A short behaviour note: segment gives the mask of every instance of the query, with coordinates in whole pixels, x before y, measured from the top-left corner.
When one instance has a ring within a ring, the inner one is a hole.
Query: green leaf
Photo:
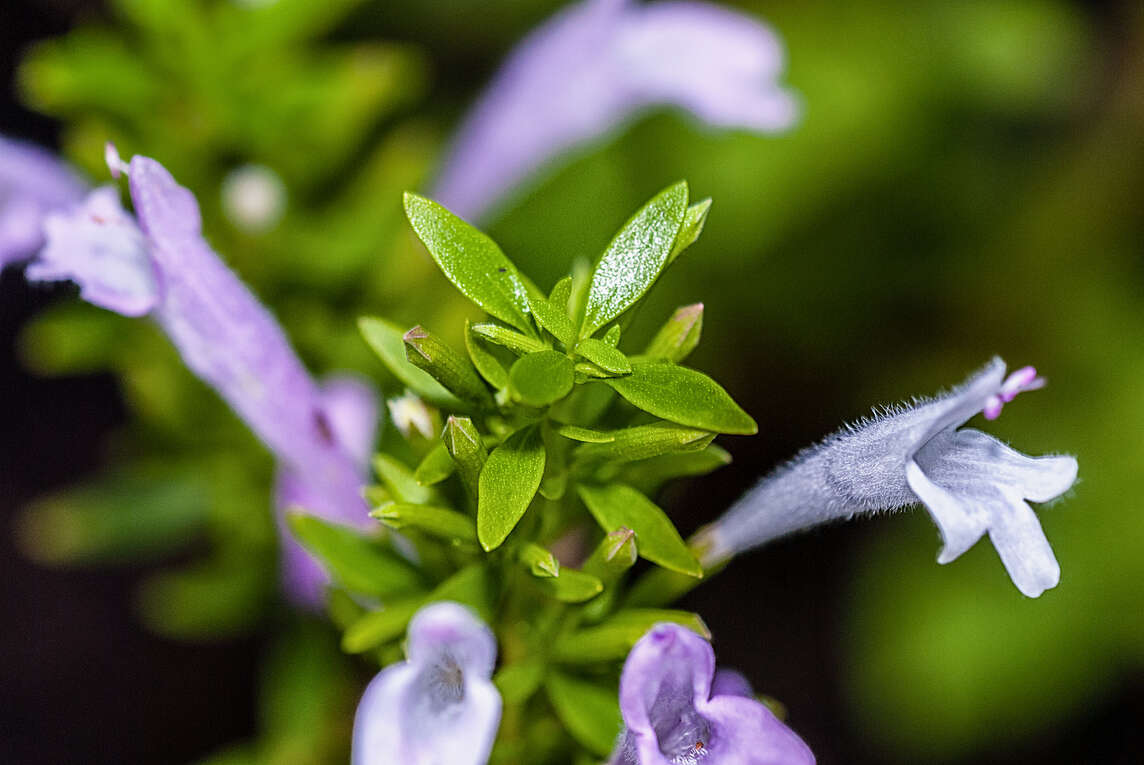
[[[580,340],[576,345],[575,349],[576,353],[604,370],[613,374],[621,375],[630,373],[632,369],[631,364],[626,355],[611,345],[595,338],[588,337]]]
[[[617,694],[613,685],[605,686],[563,673],[554,671],[549,673],[545,681],[545,688],[550,702],[564,726],[577,742],[597,756],[606,758],[612,752],[623,726]]]
[[[680,181],[659,193],[631,217],[615,236],[596,265],[589,288],[584,319],[580,332],[581,337],[588,336],[629,308],[645,294],[664,268],[684,219],[688,198],[688,187],[686,181]]]
[[[546,330],[566,346],[571,346],[576,340],[576,329],[564,308],[550,302],[541,295],[529,294],[529,303],[533,316],[542,328]]]
[[[454,574],[435,589],[427,599],[432,602],[443,600],[451,600],[470,607],[486,622],[492,623],[498,589],[491,570],[483,564],[477,563],[462,569]]]
[[[407,191],[404,197],[405,211],[415,231],[441,269],[459,290],[488,313],[528,334],[532,335],[525,285],[516,268],[492,239],[435,202]]]
[[[608,460],[615,462],[637,461],[668,453],[684,451],[698,451],[707,446],[715,435],[709,431],[684,427],[664,422],[654,423],[611,431],[612,439],[607,442],[588,443],[576,449],[574,457],[579,461]]]
[[[483,378],[498,390],[507,388],[509,379],[507,371],[496,357],[480,343],[475,340],[470,324],[466,319],[464,340],[468,354],[474,366]]]
[[[445,388],[428,373],[414,365],[406,358],[405,347],[403,338],[406,330],[391,322],[377,317],[361,317],[358,321],[359,330],[369,346],[374,350],[389,370],[412,391],[423,398],[443,408],[463,411],[467,406]]]
[[[433,500],[437,494],[432,488],[421,485],[416,479],[414,473],[404,464],[386,453],[378,453],[374,455],[373,464],[375,470],[390,496],[398,502],[418,504],[424,504]]]
[[[583,570],[597,577],[605,584],[610,584],[618,580],[620,576],[633,566],[638,554],[635,533],[626,526],[607,533],[583,565]]]
[[[545,664],[539,660],[533,659],[503,666],[494,676],[493,681],[502,696],[505,703],[510,704],[520,704],[528,700],[539,688],[545,676]]]
[[[649,358],[679,363],[691,353],[698,344],[701,335],[703,312],[703,303],[696,303],[676,310],[648,345],[643,355]]]
[[[562,436],[571,440],[587,443],[608,443],[615,440],[615,436],[613,432],[595,430],[570,424],[560,423],[553,423],[553,431]]]
[[[647,494],[653,494],[664,482],[677,478],[684,477],[703,476],[732,462],[729,452],[714,444],[709,444],[705,449],[698,451],[667,454],[625,465],[619,475],[619,480],[632,486]]]
[[[676,238],[671,253],[666,264],[670,265],[679,255],[696,241],[703,230],[712,200],[707,198],[689,207],[686,212],[684,221]]]
[[[558,281],[553,287],[548,297],[549,303],[555,308],[561,311],[567,316],[569,307],[569,300],[571,296],[573,279],[573,276],[565,276]]]
[[[368,612],[346,630],[342,639],[342,649],[351,654],[361,653],[398,638],[403,635],[409,622],[426,600],[421,597],[415,597],[384,604],[381,609]]]
[[[685,425],[721,433],[752,435],[758,431],[755,421],[741,409],[720,385],[704,374],[692,369],[662,362],[633,362],[633,373],[624,377],[609,378],[603,381],[631,404],[658,417]]]
[[[413,528],[435,537],[454,542],[476,542],[476,531],[473,519],[469,516],[448,508],[428,505],[417,505],[401,503],[393,503],[377,508],[369,513],[372,517],[395,529]]]
[[[621,329],[618,323],[612,325],[601,338],[602,342],[614,348],[618,347],[618,343],[621,335]]]
[[[635,532],[639,555],[644,558],[665,568],[696,577],[703,576],[700,565],[662,509],[633,488],[619,484],[602,487],[578,486],[579,493],[591,513],[606,533],[626,526]]]
[[[394,551],[350,529],[299,513],[289,513],[287,517],[291,531],[306,549],[321,560],[333,578],[348,590],[378,597],[387,597],[421,589],[424,583],[416,569]]]
[[[488,457],[488,453],[484,445],[479,432],[470,418],[450,416],[446,422],[442,437],[444,445],[457,467],[457,471],[465,487],[475,499],[478,495],[479,487],[479,476]]]
[[[426,486],[434,485],[448,478],[456,470],[456,464],[450,454],[443,440],[432,447],[419,464],[414,473],[414,478],[419,485]]]
[[[544,579],[539,582],[541,588],[551,597],[564,603],[581,603],[591,599],[600,594],[604,588],[603,584],[598,577],[572,568],[562,567],[557,577]]]
[[[550,349],[524,355],[513,364],[509,372],[510,391],[514,399],[528,406],[538,408],[547,406],[563,398],[571,392],[573,385],[573,363],[565,354]]]
[[[528,567],[533,576],[544,578],[557,577],[560,573],[560,565],[554,555],[548,550],[541,546],[534,543],[529,543],[522,546],[518,554],[518,559]]]
[[[635,643],[657,623],[666,622],[676,623],[691,630],[705,639],[711,640],[711,633],[698,614],[684,611],[659,609],[628,609],[619,612],[607,621],[595,626],[564,634],[555,644],[553,655],[557,661],[576,664],[613,661],[625,658]]]
[[[23,551],[39,562],[51,564],[103,563],[159,559],[195,541],[210,523],[212,501],[209,481],[185,471],[137,469],[130,473],[110,475],[36,500],[21,518],[17,531]]]
[[[444,387],[463,400],[469,401],[480,406],[488,407],[492,405],[492,398],[487,387],[470,362],[463,356],[422,327],[416,326],[402,336],[408,361],[430,374]]]
[[[495,324],[487,323],[471,325],[471,332],[477,337],[502,346],[519,355],[547,350],[548,346],[539,340]]]
[[[536,425],[523,428],[512,434],[490,454],[479,477],[478,514],[478,534],[481,545],[488,552],[500,545],[523,516],[537,491],[545,467],[545,449]]]

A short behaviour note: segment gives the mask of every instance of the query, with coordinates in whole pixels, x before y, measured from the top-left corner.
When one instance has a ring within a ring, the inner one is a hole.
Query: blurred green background
[[[941,568],[935,527],[921,511],[818,531],[753,552],[685,601],[709,620],[720,661],[743,668],[759,689],[780,699],[822,762],[1136,762],[1144,702],[1144,517],[1134,491],[1142,463],[1144,290],[1144,9],[1137,2],[730,2],[768,21],[782,37],[804,113],[799,126],[778,137],[710,131],[680,113],[656,112],[542,170],[483,226],[546,290],[576,257],[594,257],[637,204],[677,177],[715,202],[702,240],[665,276],[631,332],[637,344],[678,304],[705,302],[705,337],[692,363],[720,380],[760,423],[760,436],[727,441],[734,465],[662,498],[685,532],[709,520],[769,468],[871,406],[949,387],[997,352],[1013,365],[1035,364],[1051,383],[987,428],[1027,453],[1075,452],[1082,470],[1072,495],[1039,513],[1063,569],[1061,585],[1034,602],[1016,592],[988,543]],[[400,191],[428,188],[451,130],[513,43],[561,4],[523,0],[456,0],[241,3],[202,0],[18,1],[12,7],[12,93],[30,112],[6,105],[3,133],[42,136],[58,120],[61,150],[98,179],[104,139],[159,159],[200,196],[211,242],[276,312],[312,370],[357,369],[399,394],[355,333],[355,316],[368,311],[447,333],[468,310],[415,243],[400,214]],[[30,292],[39,309],[8,351],[29,374],[81,384],[111,372],[115,383],[97,394],[126,406],[119,421],[91,424],[99,449],[93,469],[70,473],[11,524],[22,551],[43,564],[143,572],[123,583],[148,629],[182,640],[277,646],[259,684],[249,671],[223,694],[261,686],[261,717],[230,738],[263,737],[226,755],[234,761],[305,762],[340,756],[362,670],[338,656],[324,630],[278,603],[269,490],[271,459],[210,391],[186,372],[158,329],[77,303],[64,289]],[[225,216],[220,192],[229,173],[250,163],[272,167],[288,188],[285,216],[268,231],[243,230]],[[139,761],[170,762],[163,752],[111,748]],[[22,597],[5,608],[5,621],[42,605]],[[203,756],[222,738],[185,745]],[[0,469],[11,482],[21,463],[15,457]],[[28,49],[27,39],[65,29]]]

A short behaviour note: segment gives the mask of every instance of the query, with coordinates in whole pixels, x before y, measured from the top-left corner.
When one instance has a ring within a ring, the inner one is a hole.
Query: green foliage
[[[379,485],[367,489],[373,517],[416,549],[418,565],[400,563],[407,580],[383,593],[364,582],[395,562],[391,545],[310,519],[293,518],[294,532],[323,560],[344,590],[376,596],[380,602],[362,609],[333,591],[330,612],[344,629],[342,647],[349,652],[391,657],[413,613],[429,602],[446,599],[469,603],[497,630],[505,662],[496,679],[505,696],[505,728],[529,732],[503,745],[504,757],[527,761],[540,756],[533,733],[561,724],[588,757],[607,753],[620,727],[615,691],[616,665],[653,623],[673,620],[707,636],[700,617],[688,612],[623,607],[628,573],[638,557],[693,582],[704,575],[699,563],[664,511],[644,494],[676,476],[702,474],[730,459],[710,442],[720,433],[754,433],[755,423],[710,377],[675,364],[698,344],[701,306],[677,310],[645,355],[631,358],[620,349],[621,326],[609,323],[638,305],[672,257],[697,238],[710,203],[687,207],[688,185],[678,182],[653,198],[623,226],[592,271],[582,269],[557,281],[547,297],[522,275],[494,241],[428,199],[410,194],[404,199],[411,224],[437,264],[462,295],[490,314],[489,320],[463,324],[464,354],[419,326],[406,330],[383,318],[362,318],[361,333],[399,382],[446,416],[440,441],[411,433],[374,457]],[[542,688],[548,703],[531,703]]]

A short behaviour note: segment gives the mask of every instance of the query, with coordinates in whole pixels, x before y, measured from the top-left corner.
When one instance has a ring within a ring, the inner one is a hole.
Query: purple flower
[[[991,419],[1020,392],[1044,385],[1030,366],[1005,377],[1005,362],[996,359],[958,388],[936,398],[917,400],[912,405],[889,408],[871,419],[846,428],[798,455],[795,459],[763,479],[703,534],[700,543],[708,565],[797,530],[853,515],[924,504],[937,525],[944,543],[938,563],[950,563],[987,532],[1016,587],[1026,596],[1036,597],[1059,582],[1060,568],[1035,514],[1026,501],[1045,503],[1065,493],[1075,481],[1078,462],[1071,456],[1027,457],[978,430],[957,428],[980,411]]]
[[[136,214],[134,219],[121,209],[114,187],[98,188],[69,212],[49,215],[44,227],[47,243],[25,272],[31,280],[73,280],[79,285],[81,298],[127,316],[149,315],[162,327],[194,374],[213,387],[279,459],[280,471],[277,493],[281,508],[297,505],[333,521],[369,527],[368,508],[360,493],[377,418],[377,406],[372,392],[360,383],[335,381],[321,391],[295,354],[278,323],[203,239],[198,203],[157,161],[136,155],[126,166],[110,148],[107,162],[114,172],[127,171]],[[314,566],[301,563],[304,554],[289,543],[284,552],[288,591],[309,599],[318,581]]]
[[[369,530],[376,525],[355,506],[340,505],[313,483],[307,474],[281,464],[275,482],[275,505],[279,510],[276,521],[281,543],[283,589],[293,602],[316,608],[322,604],[329,576],[317,561],[294,539],[285,522],[284,511],[299,509],[325,519]],[[368,469],[368,462],[373,450],[378,412],[377,399],[371,387],[356,378],[342,376],[328,379],[321,388],[321,411],[329,424],[335,441],[355,462],[363,483]]]
[[[354,723],[352,765],[380,765],[397,762],[406,765],[473,765],[486,762],[496,735],[501,711],[501,697],[490,679],[496,658],[496,642],[490,630],[463,606],[449,602],[436,602],[417,612],[409,626],[406,646],[407,660],[384,669],[369,685],[359,704]]]
[[[81,202],[87,187],[63,162],[47,151],[32,144],[0,137],[0,268],[31,256],[43,244],[42,223],[45,215],[53,211],[65,209]]]
[[[749,684],[737,673],[721,677],[715,673],[714,653],[708,641],[677,624],[657,624],[633,647],[625,663],[620,683],[620,707],[626,728],[609,765],[682,765],[702,762],[727,765],[790,765],[816,762],[806,744],[762,704],[751,698]]]
[[[741,13],[700,2],[659,2],[646,5],[628,0],[586,0],[559,13],[518,44],[462,125],[432,196],[464,218],[477,219],[529,175],[558,154],[604,134],[643,109],[661,105],[679,106],[712,126],[768,132],[786,129],[796,120],[797,108],[793,97],[776,83],[783,66],[783,50],[776,36],[759,21]]]

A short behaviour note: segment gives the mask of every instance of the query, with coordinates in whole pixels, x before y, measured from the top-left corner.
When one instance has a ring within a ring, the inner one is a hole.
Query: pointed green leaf
[[[696,241],[704,228],[708,212],[712,203],[711,199],[707,198],[689,207],[686,212],[683,224],[675,240],[672,251],[668,259],[668,264],[672,263],[679,255]]]
[[[652,494],[665,482],[676,478],[699,476],[705,475],[731,462],[731,455],[725,450],[714,444],[710,444],[700,451],[666,454],[626,465],[619,475],[621,481],[630,485],[646,494]]]
[[[633,362],[633,373],[625,377],[608,378],[603,381],[631,404],[658,417],[685,425],[721,433],[752,435],[758,431],[755,421],[737,405],[727,392],[715,381],[698,371],[669,362]]]
[[[645,350],[644,355],[651,359],[665,360],[678,363],[691,353],[698,344],[701,335],[703,312],[703,303],[696,303],[676,310],[660,329]]]
[[[466,319],[464,340],[468,354],[474,366],[483,378],[498,390],[508,387],[508,373],[498,359],[487,349],[481,343],[477,342],[472,332],[470,324]]]
[[[602,342],[614,348],[618,347],[618,343],[621,335],[621,329],[619,323],[612,325],[601,338]]]
[[[473,519],[469,516],[448,508],[428,505],[417,505],[401,503],[392,503],[373,510],[369,515],[394,529],[413,528],[435,537],[456,542],[476,542],[476,531]]]
[[[421,326],[416,326],[403,335],[406,356],[409,362],[427,372],[443,386],[459,398],[484,407],[492,406],[492,398],[488,389],[472,365],[466,358]]]
[[[584,571],[597,577],[605,584],[610,584],[618,580],[620,576],[633,566],[638,554],[638,550],[634,531],[626,527],[621,527],[606,534],[583,566]]]
[[[543,579],[539,583],[542,589],[551,597],[559,601],[567,603],[581,603],[589,600],[600,594],[604,588],[603,584],[598,577],[575,569],[565,567],[560,569],[559,575],[554,578]]]
[[[492,239],[435,202],[407,191],[404,198],[406,214],[415,231],[441,269],[459,290],[488,313],[526,333],[531,334],[525,286],[515,266]]]
[[[477,338],[492,342],[508,349],[519,355],[547,350],[547,346],[541,341],[495,324],[486,323],[472,325],[470,330]]]
[[[536,493],[543,475],[545,463],[545,451],[537,426],[528,426],[512,434],[490,454],[479,477],[478,514],[478,534],[481,545],[487,551],[497,548],[521,519]]]
[[[656,423],[611,431],[612,440],[607,442],[588,443],[576,449],[575,458],[580,461],[605,460],[616,462],[625,462],[641,460],[668,453],[683,451],[698,451],[708,445],[715,435],[709,431],[684,427],[665,422]]]
[[[569,300],[571,296],[573,279],[573,276],[565,276],[556,283],[548,296],[548,300],[552,306],[562,311],[567,317],[569,306]]]
[[[442,436],[444,445],[457,467],[458,473],[465,487],[474,498],[478,496],[480,474],[488,457],[488,453],[475,426],[470,418],[449,416]]]
[[[418,504],[424,504],[430,502],[437,495],[433,489],[422,485],[417,481],[413,472],[405,464],[385,453],[378,453],[374,455],[373,464],[374,468],[390,497],[399,502]]]
[[[541,327],[550,333],[566,346],[573,344],[576,338],[576,330],[571,320],[567,315],[566,310],[558,305],[551,303],[541,295],[529,295],[529,303],[532,314]]]
[[[570,424],[560,423],[553,423],[553,431],[562,436],[571,440],[587,443],[608,443],[615,440],[615,436],[612,432],[595,430]]]
[[[414,477],[417,483],[423,486],[430,486],[440,482],[452,475],[456,468],[456,464],[448,451],[444,442],[438,442],[425,456],[414,472]]]
[[[626,355],[614,347],[603,341],[588,337],[580,340],[576,346],[576,353],[609,373],[620,375],[630,373],[632,368],[629,360]]]
[[[617,613],[605,622],[595,626],[564,634],[556,643],[553,657],[564,663],[590,663],[620,660],[625,658],[635,643],[657,623],[670,622],[686,627],[707,640],[711,639],[710,631],[699,616],[691,612],[659,609],[627,609]]]
[[[534,543],[528,543],[520,548],[518,559],[528,567],[533,576],[547,578],[557,577],[561,571],[559,563],[551,552],[543,547]]]
[[[577,742],[597,756],[606,758],[613,750],[623,726],[616,692],[612,684],[607,686],[559,672],[550,672],[545,680],[545,688],[549,699],[564,726]]]
[[[696,577],[703,576],[700,565],[662,509],[634,489],[620,484],[615,484],[602,487],[578,486],[579,493],[592,515],[607,533],[625,526],[635,532],[639,555],[644,558],[663,567]]]
[[[514,363],[509,372],[510,391],[514,399],[528,406],[538,408],[547,406],[563,398],[571,392],[573,385],[573,363],[566,355],[552,350],[545,350],[523,356]]]
[[[353,654],[362,653],[385,643],[396,639],[403,635],[409,622],[426,600],[422,597],[414,597],[386,603],[380,609],[366,613],[347,629],[342,638],[342,648],[345,652]]]
[[[468,407],[429,374],[411,363],[406,357],[403,337],[406,330],[391,322],[377,317],[361,317],[358,321],[359,330],[369,346],[374,350],[386,366],[400,381],[417,394],[443,408],[457,410],[463,410]]]
[[[386,597],[418,590],[424,585],[415,568],[395,552],[351,529],[299,513],[290,513],[287,518],[290,529],[303,546],[320,560],[334,579],[352,591],[379,597]]]
[[[543,662],[537,659],[527,660],[501,667],[494,676],[493,681],[506,703],[511,704],[520,704],[528,700],[539,688],[544,678],[546,668]]]
[[[580,337],[588,336],[629,308],[645,294],[664,268],[684,219],[687,207],[688,189],[686,182],[680,181],[659,193],[631,217],[615,236],[596,265],[589,288],[583,325],[580,329]]]

